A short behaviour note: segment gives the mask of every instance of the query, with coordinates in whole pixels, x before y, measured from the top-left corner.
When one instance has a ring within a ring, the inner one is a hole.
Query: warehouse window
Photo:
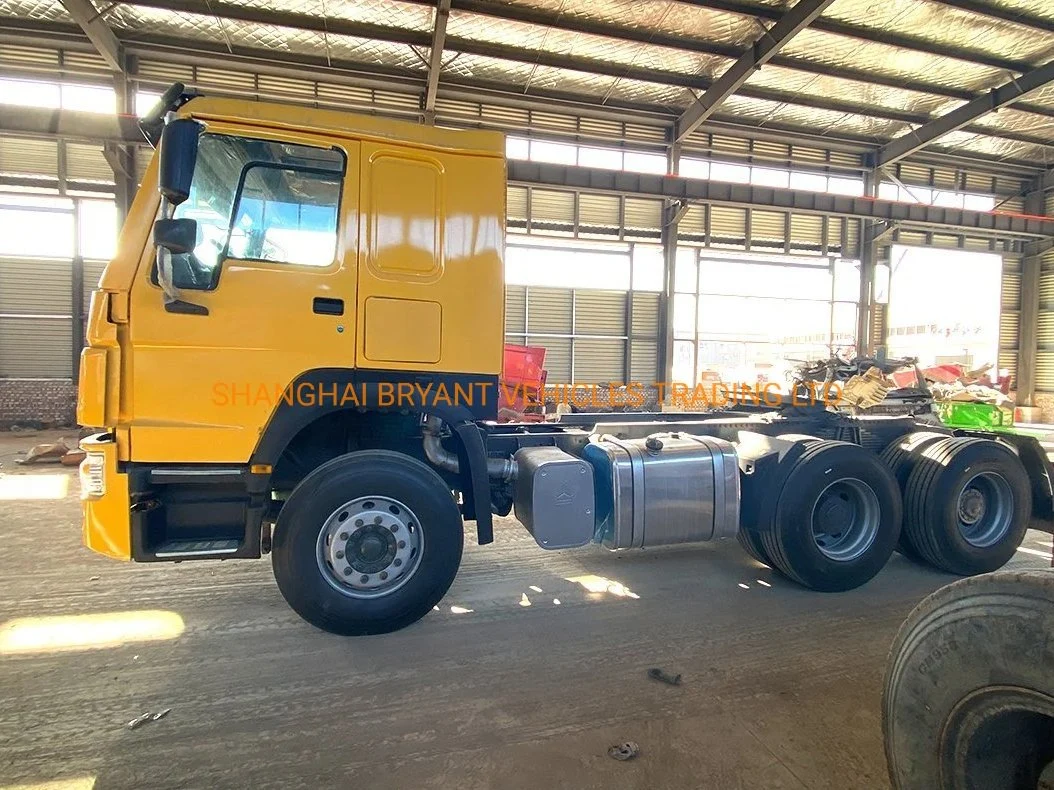
[[[646,173],[665,174],[667,170],[666,156],[662,154],[632,151],[624,151],[620,149],[589,146],[579,146],[572,144],[506,136],[506,156],[513,159],[527,159],[540,162]]]
[[[0,254],[16,256],[72,257],[74,253],[74,202],[67,198],[0,193]]]
[[[506,249],[506,283],[511,284],[579,288],[592,288],[628,290],[631,282],[631,258],[628,244],[605,245],[577,243],[571,240],[522,239],[509,236]]]
[[[1000,327],[1001,284],[1003,264],[1001,256],[983,253],[894,245],[891,250],[887,340],[890,356],[918,356],[923,364],[961,363],[968,368],[977,368],[987,364],[997,365]]]
[[[855,344],[860,265],[855,261],[778,256],[720,255],[701,254],[693,248],[679,248],[675,272],[674,325],[674,380],[691,383],[713,379],[737,384],[776,383],[785,387],[796,360],[825,357],[833,351],[851,351]]]
[[[900,185],[889,182],[879,183],[878,198],[886,200],[965,209],[977,211],[993,211],[996,201],[993,196],[946,190],[941,190],[912,185]]]

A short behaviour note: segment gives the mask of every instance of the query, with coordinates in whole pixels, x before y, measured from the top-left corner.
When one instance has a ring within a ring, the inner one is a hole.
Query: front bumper
[[[113,558],[131,560],[131,534],[130,501],[128,475],[118,471],[117,458],[117,444],[112,434],[99,433],[81,439],[80,446],[88,455],[82,465],[83,542],[89,549]],[[94,493],[87,490],[84,478],[93,477],[98,482],[101,474],[101,493]],[[94,464],[89,473],[89,463]]]

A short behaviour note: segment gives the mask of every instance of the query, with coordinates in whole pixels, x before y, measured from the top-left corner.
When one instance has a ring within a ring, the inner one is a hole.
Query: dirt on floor
[[[874,582],[846,594],[822,594],[804,590],[749,559],[734,541],[622,554],[593,549],[544,553],[514,520],[499,519],[494,546],[467,545],[461,572],[437,610],[413,627],[382,637],[344,638],[322,633],[293,615],[274,586],[268,560],[134,565],[98,557],[81,546],[76,469],[17,466],[11,453],[68,431],[0,436],[0,785],[62,788],[459,788],[587,788],[655,790],[659,788],[888,788],[880,730],[880,689],[887,651],[899,624],[916,602],[953,578],[895,556]],[[1050,535],[1032,532],[1012,564],[1016,567],[1049,566]],[[639,744],[639,757],[626,763],[609,758],[608,747],[629,740]],[[168,715],[130,731],[125,724],[142,713],[169,710]],[[646,677],[652,666],[683,677],[679,687]]]

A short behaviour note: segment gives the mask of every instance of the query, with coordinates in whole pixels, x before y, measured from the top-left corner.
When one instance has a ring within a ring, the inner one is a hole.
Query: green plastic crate
[[[951,427],[991,429],[998,428],[1007,428],[1013,426],[1013,409],[989,404],[968,402],[946,401],[939,404],[938,412],[941,422]]]

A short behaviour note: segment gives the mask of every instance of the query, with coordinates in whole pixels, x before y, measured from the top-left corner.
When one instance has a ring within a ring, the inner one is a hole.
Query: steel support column
[[[1016,377],[1016,406],[1032,406],[1035,392],[1036,357],[1038,346],[1038,325],[1040,297],[1041,256],[1036,255],[1022,258],[1017,366]]]
[[[873,310],[873,286],[878,233],[869,231],[868,223],[861,223],[864,228],[860,242],[860,277],[856,331],[856,343],[857,353],[861,355],[870,353],[871,339],[871,321]],[[865,196],[877,197],[879,180],[875,172],[865,174]]]
[[[660,381],[668,383],[672,380],[673,354],[673,317],[678,229],[678,223],[683,210],[676,200],[665,200],[663,206],[661,240],[663,255],[663,290],[660,296],[657,376]],[[667,151],[667,172],[675,176],[679,170],[679,163],[681,148],[680,143],[672,143]]]
[[[113,170],[115,183],[115,195],[119,225],[123,225],[138,187],[135,147],[129,144],[106,143],[104,147],[104,155]],[[115,73],[115,91],[117,99],[117,112],[119,116],[130,117],[135,116],[135,85],[125,72]]]
[[[71,370],[74,383],[78,382],[81,352],[85,344],[84,292],[84,262],[81,246],[81,201],[75,198],[73,216],[73,254],[71,262],[71,350],[72,356]]]

